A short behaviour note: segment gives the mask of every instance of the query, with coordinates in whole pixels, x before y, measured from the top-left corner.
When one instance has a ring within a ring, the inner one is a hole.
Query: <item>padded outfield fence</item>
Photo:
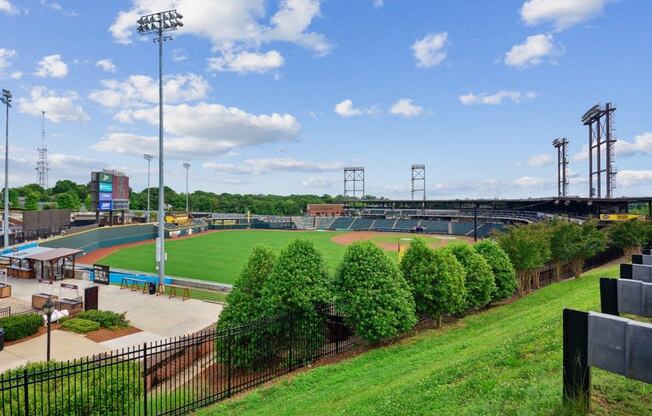
[[[347,328],[333,306],[327,306],[308,316],[284,315],[257,321],[247,325],[220,329],[211,329],[190,335],[151,343],[63,363],[45,363],[7,372],[0,377],[0,416],[62,415],[179,415],[220,401],[237,393],[257,386],[324,357],[338,354],[351,348],[357,341],[351,330]]]

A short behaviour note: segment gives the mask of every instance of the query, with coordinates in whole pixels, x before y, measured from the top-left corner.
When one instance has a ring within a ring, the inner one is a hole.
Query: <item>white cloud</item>
[[[459,96],[459,100],[462,104],[467,105],[481,104],[486,105],[499,105],[506,99],[510,100],[515,103],[519,103],[525,100],[530,100],[536,98],[536,93],[531,91],[525,92],[517,91],[501,90],[493,94],[479,93],[481,94],[470,93]]]
[[[173,49],[173,54],[172,59],[176,62],[181,62],[187,60],[188,58],[187,56],[182,49],[178,48],[174,48],[176,49]]]
[[[549,34],[540,34],[527,37],[525,43],[514,45],[509,52],[506,53],[504,63],[509,66],[514,66],[523,68],[540,64],[544,57],[554,54],[559,54],[560,52],[556,51],[553,42],[553,35]]]
[[[604,7],[610,0],[526,0],[521,9],[521,17],[523,21],[530,25],[535,25],[544,22],[550,22],[554,25],[556,29],[561,30],[586,20],[600,13]]]
[[[17,14],[18,14],[18,11],[12,4],[9,0],[0,0],[0,12],[3,12],[10,15]]]
[[[220,57],[213,57],[208,59],[208,66],[210,70],[217,71],[225,71],[241,73],[253,72],[256,73],[263,73],[281,67],[284,61],[280,53],[276,49],[265,53],[247,52],[243,52],[235,54],[230,52],[226,52]]]
[[[175,157],[188,156],[203,158],[223,154],[237,148],[275,142],[293,140],[299,135],[300,127],[298,122],[291,114],[252,114],[234,107],[228,107],[218,104],[199,103],[195,105],[182,104],[165,106],[166,122],[164,127],[167,134],[165,143],[168,154]],[[155,152],[156,139],[127,133],[110,133],[93,147],[97,150],[136,154],[146,151]],[[144,121],[152,125],[158,125],[158,106],[144,109],[131,110],[126,116],[129,120]]]
[[[645,132],[636,136],[632,142],[620,139],[615,143],[615,150],[616,156],[623,157],[638,155],[652,155],[652,132]],[[588,160],[589,147],[585,143],[580,151],[573,156],[573,160],[578,161],[583,161]]]
[[[17,80],[21,79],[23,74],[19,71],[15,71],[10,74],[10,76],[11,78]]]
[[[254,174],[258,175],[273,171],[298,172],[315,172],[336,171],[342,169],[342,163],[336,163],[316,162],[299,160],[292,158],[264,158],[260,159],[248,159],[239,164],[228,164],[212,162],[207,162],[203,164],[204,168],[219,172],[234,174]]]
[[[373,114],[375,110],[371,107],[364,109],[354,107],[351,99],[345,99],[334,106],[334,112],[343,117],[347,118],[355,116],[364,115],[364,114],[369,115]]]
[[[410,118],[418,116],[423,113],[423,108],[413,103],[413,99],[403,98],[395,102],[391,107],[389,111],[390,114],[397,115],[406,118]]]
[[[42,86],[36,86],[31,89],[29,97],[22,97],[18,99],[18,108],[20,112],[40,117],[42,111],[46,111],[46,118],[52,122],[71,121],[86,122],[90,120],[89,116],[85,113],[82,107],[78,105],[79,97],[76,92],[68,92],[59,95],[54,91]]]
[[[637,185],[643,183],[649,184],[652,180],[652,170],[622,170],[617,173],[616,181],[619,186],[625,187],[629,187]]]
[[[373,3],[374,7],[379,8],[383,7],[384,5],[384,0],[373,0]]]
[[[56,54],[43,57],[39,63],[36,72],[33,74],[39,77],[46,77],[61,78],[65,77],[68,73],[68,66],[62,59],[61,55]]]
[[[634,137],[634,141],[630,142],[623,140],[618,140],[615,144],[615,151],[618,156],[628,156],[637,154],[652,155],[652,132],[645,132],[641,134]]]
[[[326,188],[330,187],[334,185],[339,181],[334,178],[330,177],[316,176],[310,176],[301,182],[301,186],[305,187],[314,188]]]
[[[547,153],[543,153],[541,154],[535,155],[529,158],[527,162],[528,165],[534,167],[540,167],[552,165],[553,161],[552,157],[548,154]]]
[[[158,81],[146,75],[132,75],[122,82],[115,79],[101,81],[103,89],[93,91],[89,96],[90,99],[105,107],[112,108],[125,108],[140,107],[152,104],[158,103]],[[209,83],[201,76],[190,73],[183,75],[164,76],[164,103],[171,104],[196,100],[204,99],[209,89]]]
[[[423,38],[415,42],[411,47],[418,67],[427,68],[436,66],[442,63],[448,55],[444,48],[447,40],[447,32],[441,32],[439,33],[430,33]]]
[[[103,71],[108,72],[114,73],[117,69],[115,65],[112,61],[111,59],[101,59],[103,60],[98,60],[96,63],[96,67],[100,67]]]
[[[535,187],[542,187],[548,185],[549,181],[543,178],[531,177],[526,176],[520,178],[513,181],[513,184],[520,187],[528,187],[526,188]]]
[[[17,53],[15,50],[9,49],[0,48],[0,74],[2,73],[3,69],[7,68],[11,65],[11,61],[16,57]]]
[[[255,51],[261,44],[278,41],[296,44],[314,51],[318,55],[327,54],[332,47],[324,35],[308,30],[313,20],[320,15],[320,0],[282,0],[274,14],[268,17],[265,0],[160,0],[156,1],[146,0],[133,0],[131,9],[119,13],[109,30],[117,42],[130,44],[136,31],[136,21],[141,15],[176,8],[183,16],[184,26],[176,35],[189,34],[209,39],[213,44],[214,50],[222,52],[240,52],[244,50]]]

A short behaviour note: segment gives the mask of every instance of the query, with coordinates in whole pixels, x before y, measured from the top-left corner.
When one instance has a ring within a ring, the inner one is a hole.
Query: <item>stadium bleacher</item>
[[[314,219],[314,217],[308,216],[293,216],[292,221],[295,225],[296,229],[301,230],[310,230],[315,228]]]
[[[473,222],[452,222],[452,234],[457,235],[467,235],[473,232],[474,228],[475,228]]]
[[[315,220],[315,228],[317,229],[324,230],[331,229],[332,226],[334,221],[335,221],[335,217],[316,217]]]
[[[380,231],[393,231],[396,220],[390,219],[376,219],[370,229],[373,231],[373,230]]]
[[[424,232],[429,233],[443,233],[448,234],[448,227],[449,221],[435,220],[420,220],[419,223],[424,229]]]
[[[356,218],[353,222],[349,228],[350,230],[361,231],[368,231],[374,222],[376,220],[369,218]]]
[[[329,229],[336,230],[345,230],[349,228],[352,223],[355,219],[356,218],[348,217],[339,217],[335,219],[335,220],[332,224]]]
[[[396,225],[395,223],[394,231],[407,232],[414,231],[418,224],[418,220],[404,219],[398,219],[400,220],[396,220]]]

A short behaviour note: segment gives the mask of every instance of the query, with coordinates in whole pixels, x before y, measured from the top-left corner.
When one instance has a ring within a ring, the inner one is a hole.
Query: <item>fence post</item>
[[[579,410],[588,413],[590,405],[590,396],[591,374],[588,364],[588,313],[564,308],[563,313],[563,401],[565,405],[570,405]]]
[[[227,332],[226,344],[227,348],[227,378],[228,376],[227,385],[227,397],[231,397],[232,379],[232,352],[231,354],[232,345],[231,341],[232,337],[232,328],[233,327],[229,326]]]
[[[618,301],[617,279],[604,278],[600,278],[600,288],[601,310],[602,313],[619,316]]]
[[[288,312],[289,334],[289,343],[288,364],[288,372],[291,372],[293,367],[293,329],[293,317],[291,312]]]
[[[147,416],[148,412],[148,405],[147,394],[148,390],[147,383],[147,360],[148,356],[147,351],[147,344],[145,341],[143,344],[143,383],[144,393],[143,402],[144,410],[143,412],[144,416]]]
[[[27,368],[25,368],[23,373],[24,393],[24,398],[25,416],[29,415],[29,406],[28,385],[28,372]]]

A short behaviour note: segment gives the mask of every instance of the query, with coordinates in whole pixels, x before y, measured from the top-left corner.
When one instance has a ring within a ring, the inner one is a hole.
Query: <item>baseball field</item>
[[[166,266],[166,275],[227,283],[233,283],[253,248],[257,245],[262,244],[270,247],[278,252],[291,241],[298,238],[311,240],[323,254],[329,267],[334,270],[342,257],[347,245],[357,240],[364,239],[371,240],[386,251],[391,258],[398,259],[398,244],[409,244],[409,239],[414,238],[414,234],[395,233],[358,232],[298,231],[245,230],[231,230],[205,233],[187,238],[166,240],[167,261]],[[94,259],[115,268],[155,273],[155,244],[152,240],[94,253]],[[462,237],[425,235],[431,246],[438,247],[446,244],[450,241],[469,241]]]

